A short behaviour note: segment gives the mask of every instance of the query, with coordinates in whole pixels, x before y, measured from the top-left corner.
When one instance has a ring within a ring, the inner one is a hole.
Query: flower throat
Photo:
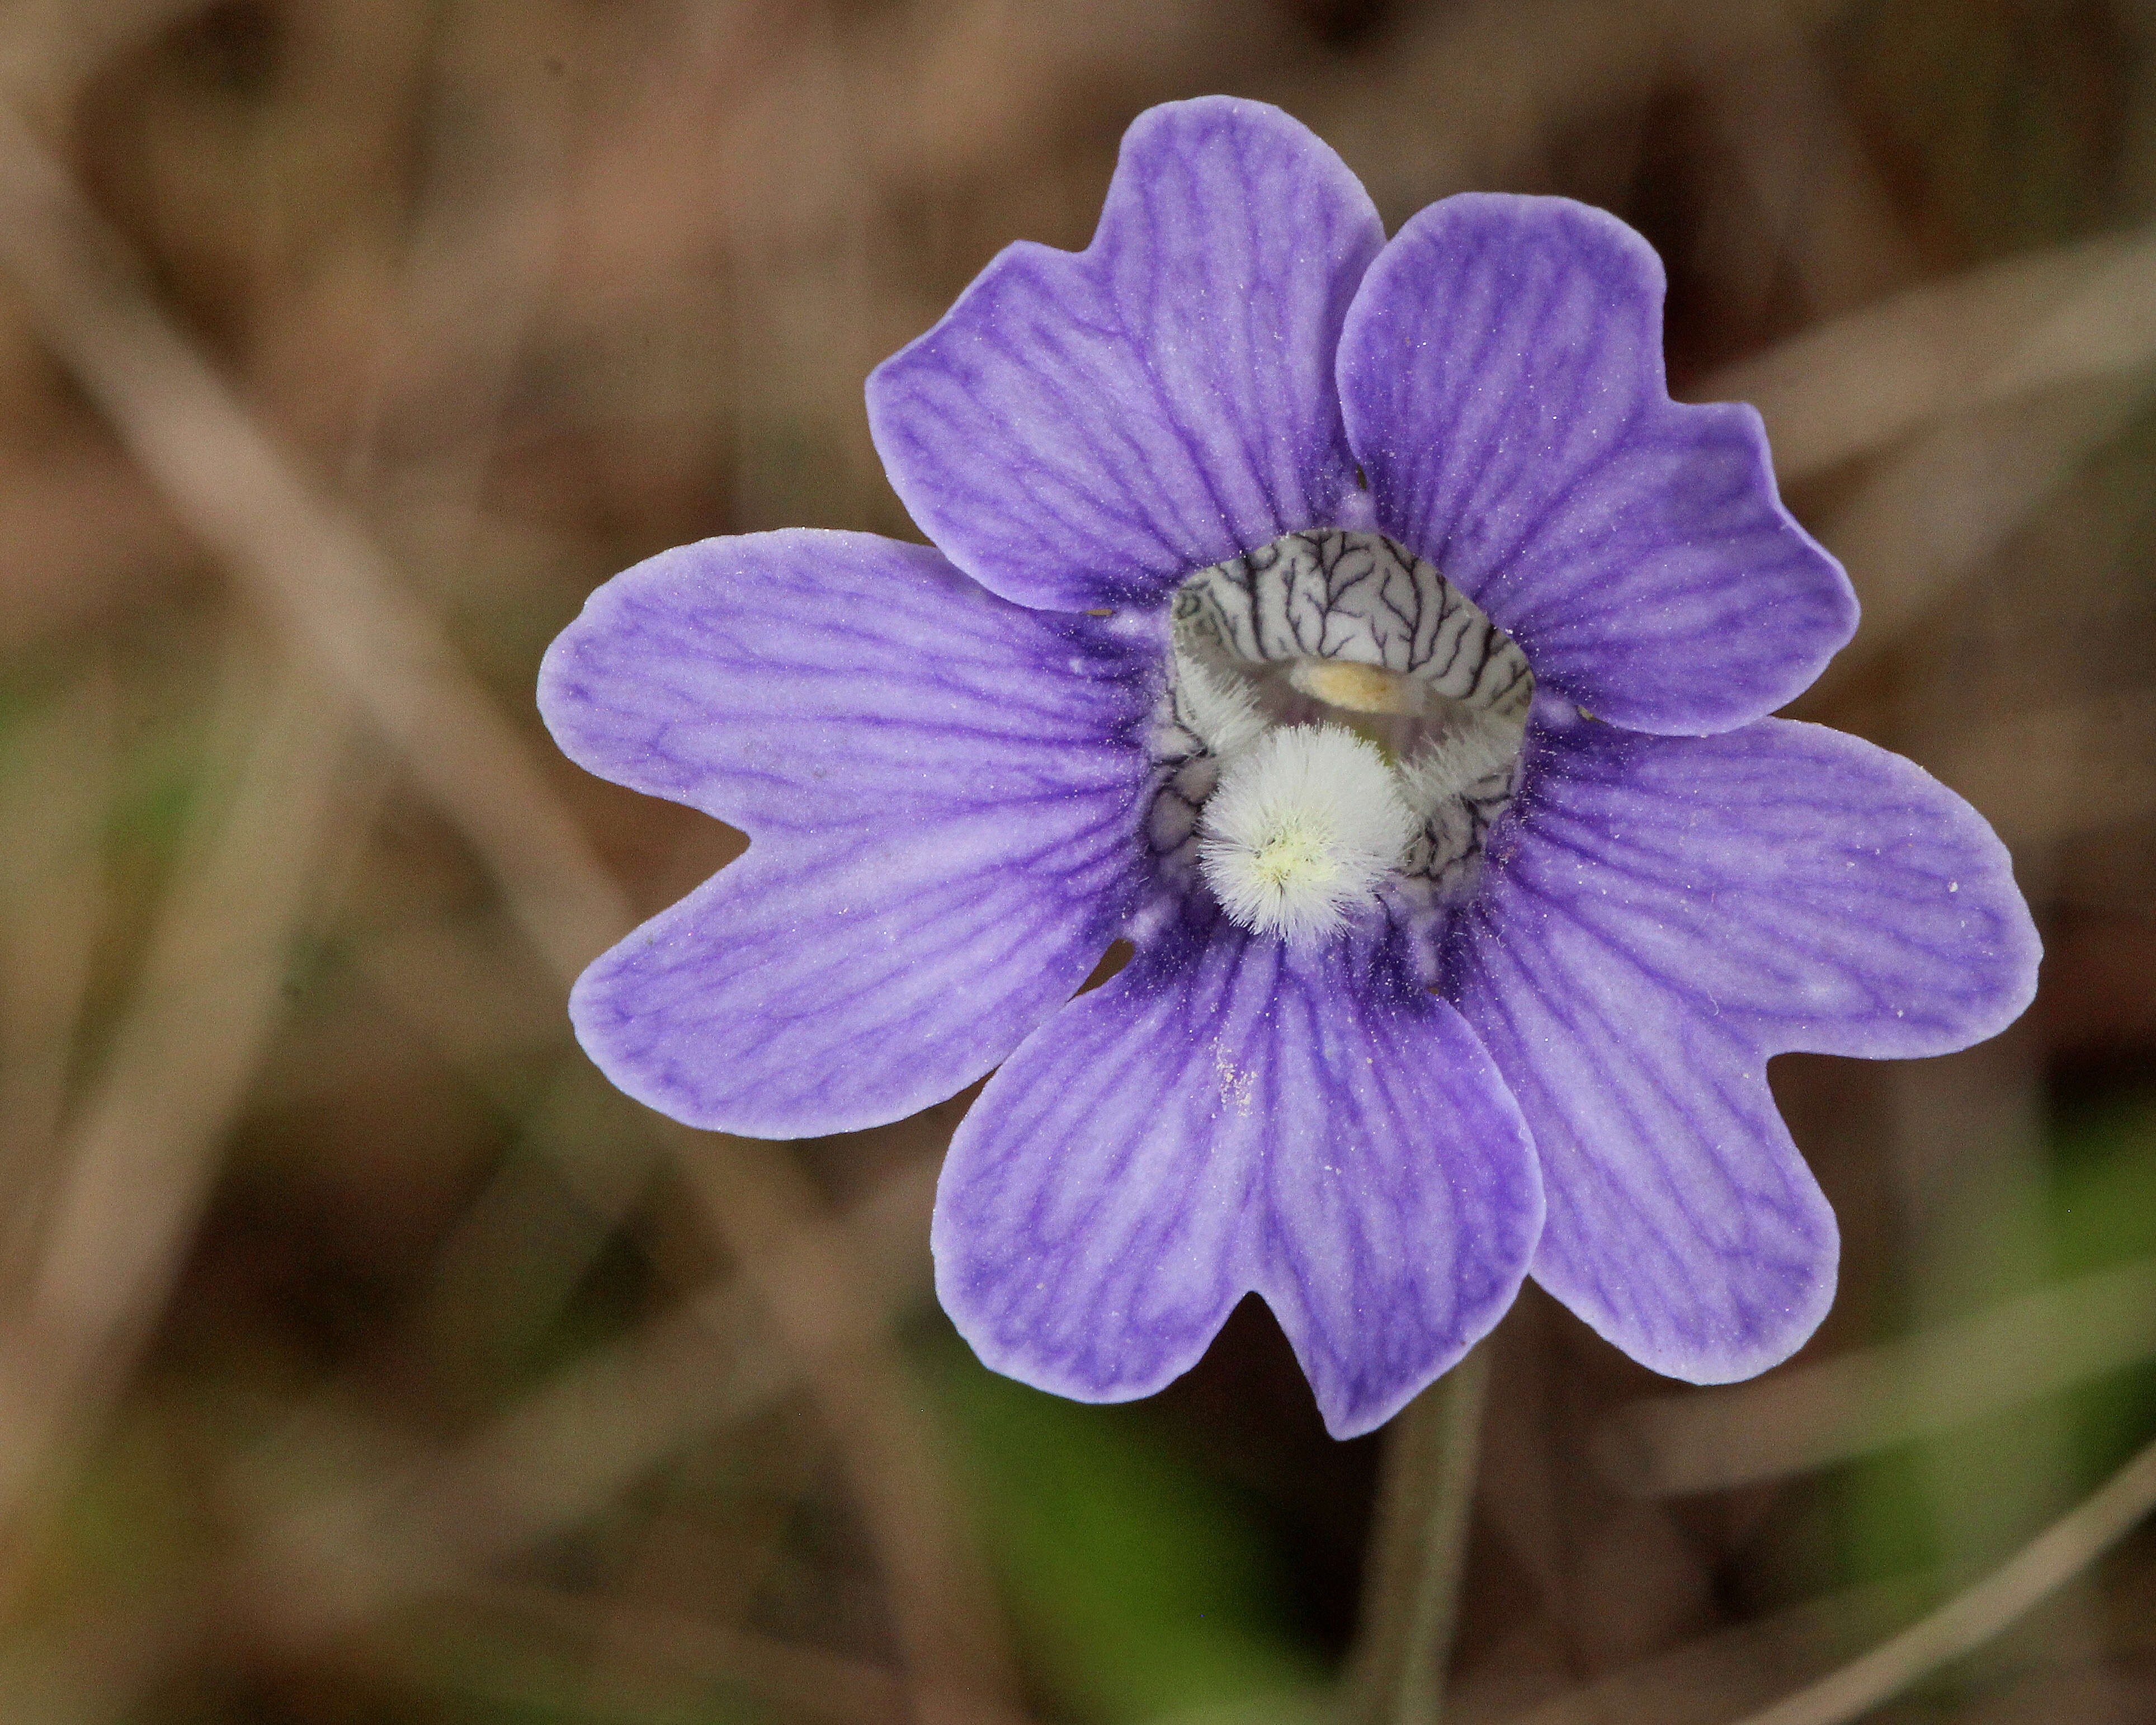
[[[1188,578],[1173,598],[1172,677],[1156,717],[1153,751],[1160,777],[1147,823],[1151,847],[1173,872],[1194,866],[1228,913],[1244,926],[1297,940],[1327,932],[1384,892],[1423,905],[1458,901],[1473,889],[1487,831],[1510,799],[1534,683],[1521,649],[1430,564],[1376,532],[1333,529],[1293,534]]]

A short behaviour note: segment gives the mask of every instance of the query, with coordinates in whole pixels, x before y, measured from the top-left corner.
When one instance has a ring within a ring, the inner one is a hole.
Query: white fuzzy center
[[[1385,889],[1408,906],[1458,902],[1474,889],[1486,832],[1510,799],[1534,682],[1521,649],[1430,564],[1374,532],[1326,530],[1295,534],[1187,578],[1174,600],[1172,676],[1156,721],[1154,755],[1162,773],[1148,817],[1148,839],[1170,878],[1194,868],[1229,914],[1247,927],[1300,940],[1336,928]]]
[[[1348,911],[1374,901],[1377,886],[1399,862],[1417,824],[1383,757],[1373,744],[1342,726],[1305,725],[1270,730],[1227,762],[1200,817],[1199,859],[1205,880],[1231,918],[1247,927],[1301,942],[1342,927]]]

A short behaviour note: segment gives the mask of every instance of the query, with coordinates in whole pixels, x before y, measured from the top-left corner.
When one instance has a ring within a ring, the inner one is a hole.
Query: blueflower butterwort
[[[1615,218],[1560,198],[1465,194],[1426,208],[1389,242],[1363,188],[1325,144],[1277,109],[1216,97],[1154,108],[1133,124],[1088,249],[1014,244],[867,386],[870,425],[892,484],[934,547],[802,530],[711,540],[657,556],[603,586],[547,658],[540,696],[561,746],[597,774],[696,807],[749,833],[748,853],[592,966],[571,1002],[583,1044],[624,1091],[691,1125],[783,1137],[888,1122],[998,1070],[955,1135],[932,1235],[942,1302],[987,1363],[1045,1389],[1095,1401],[1146,1395],[1189,1367],[1249,1291],[1277,1315],[1337,1435],[1379,1425],[1491,1328],[1530,1274],[1613,1343],[1661,1373],[1705,1383],[1752,1375],[1800,1345],[1832,1298],[1835,1219],[1774,1109],[1765,1064],[1783,1050],[1899,1057],[1952,1050],[2000,1029],[2031,997],[2039,943],[2000,844],[1970,808],[1911,763],[1846,735],[1765,716],[1807,686],[1857,624],[1849,582],[1779,501],[1759,418],[1746,406],[1676,404],[1665,388],[1659,260]],[[1071,997],[1117,937],[1136,953],[1108,983]]]

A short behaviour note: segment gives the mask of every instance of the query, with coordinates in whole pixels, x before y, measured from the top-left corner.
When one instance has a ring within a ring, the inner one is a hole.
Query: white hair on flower
[[[1177,649],[1173,655],[1174,686],[1183,697],[1184,721],[1210,753],[1225,759],[1255,742],[1268,729],[1268,722],[1247,683],[1229,675],[1215,674],[1188,654]]]
[[[1424,745],[1398,769],[1406,801],[1419,812],[1435,812],[1447,799],[1457,798],[1496,774],[1509,776],[1520,752],[1520,728],[1501,721],[1482,720]]]
[[[1199,860],[1204,876],[1228,916],[1245,927],[1301,942],[1343,927],[1348,911],[1374,901],[1375,887],[1398,863],[1417,825],[1383,756],[1373,744],[1342,726],[1304,725],[1272,730],[1227,763],[1201,817]]]

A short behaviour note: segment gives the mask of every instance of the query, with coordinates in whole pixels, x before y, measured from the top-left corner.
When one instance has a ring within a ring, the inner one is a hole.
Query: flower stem
[[[1367,1568],[1362,1620],[1344,1675],[1340,1725],[1439,1725],[1460,1593],[1488,1373],[1488,1348],[1478,1347],[1397,1415],[1388,1437]]]

